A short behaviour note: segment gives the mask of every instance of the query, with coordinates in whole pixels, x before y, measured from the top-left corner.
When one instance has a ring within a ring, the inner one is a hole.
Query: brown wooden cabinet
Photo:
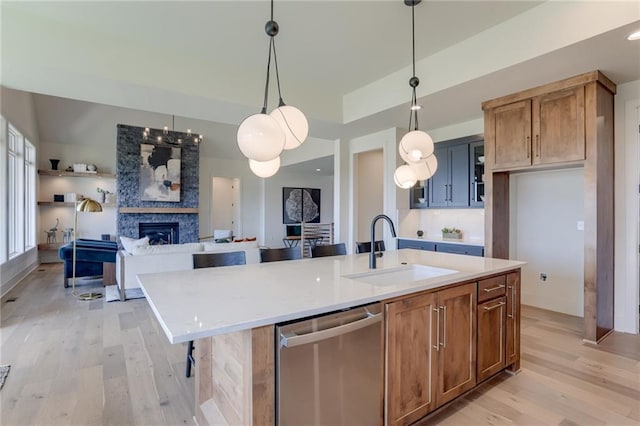
[[[478,323],[477,370],[478,381],[482,381],[503,369],[506,365],[505,361],[507,352],[505,349],[506,325],[506,296],[501,296],[478,305],[477,319]]]
[[[520,297],[521,299],[520,270],[507,274],[506,315],[506,365],[510,365],[513,372],[519,370],[520,352]]]
[[[435,408],[435,389],[432,376],[436,371],[436,351],[431,349],[437,344],[436,335],[437,314],[436,293],[429,293],[386,304],[387,328],[387,360],[386,405],[387,421],[388,425],[400,425],[409,424],[419,419]]]
[[[493,163],[494,169],[510,169],[529,166],[562,163],[585,160],[585,123],[584,86],[548,93],[528,99],[496,107],[491,110],[495,137],[495,146]]]
[[[613,330],[614,321],[614,99],[617,85],[597,70],[483,102],[485,149],[485,253],[487,257],[508,258],[510,241],[510,174],[514,172],[575,166],[584,168],[584,340],[597,343]]]
[[[402,425],[409,424],[423,417],[430,411],[462,394],[476,385],[476,283],[471,283],[432,293],[424,294],[386,304],[387,361],[386,366],[386,415],[388,425]]]
[[[495,136],[495,156],[494,161],[495,167],[515,167],[531,165],[531,99],[524,100],[495,108],[492,112]]]

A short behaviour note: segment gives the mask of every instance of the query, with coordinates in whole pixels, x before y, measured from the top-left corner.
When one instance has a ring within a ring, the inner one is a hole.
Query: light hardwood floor
[[[145,299],[106,303],[103,299],[89,302],[75,300],[61,284],[62,267],[58,264],[47,264],[40,267],[1,300],[0,363],[13,365],[8,379],[0,393],[0,425],[167,425],[192,424],[194,378],[184,378],[185,346],[169,344]],[[582,319],[523,306],[522,331],[522,371],[514,376],[502,373],[466,396],[417,424],[421,426],[434,424],[451,425],[640,425],[640,337],[615,333],[598,346],[582,344]],[[86,292],[95,283],[79,287],[79,292]]]

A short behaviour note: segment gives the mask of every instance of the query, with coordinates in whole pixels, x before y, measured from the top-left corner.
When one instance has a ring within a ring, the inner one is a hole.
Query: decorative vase
[[[420,238],[423,237],[424,234],[422,230],[418,230],[417,232],[417,236]]]
[[[58,165],[60,161],[59,159],[49,159],[49,160],[51,164],[51,170],[58,170]]]

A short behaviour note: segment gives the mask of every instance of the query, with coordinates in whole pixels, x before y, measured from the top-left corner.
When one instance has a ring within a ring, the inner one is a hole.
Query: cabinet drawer
[[[458,254],[477,256],[482,257],[484,254],[484,248],[481,246],[475,246],[460,244],[441,243],[437,243],[434,251],[440,252]]]
[[[409,248],[414,249],[431,251],[435,251],[435,243],[427,241],[419,241],[409,240],[397,239],[397,249]]]
[[[492,299],[496,297],[502,296],[506,294],[506,277],[507,276],[503,275],[498,276],[478,281],[478,302],[481,302]]]

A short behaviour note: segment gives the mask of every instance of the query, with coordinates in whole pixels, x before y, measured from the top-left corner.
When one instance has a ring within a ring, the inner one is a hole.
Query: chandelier
[[[436,172],[438,164],[434,152],[434,144],[432,139],[426,132],[419,130],[418,123],[418,112],[422,106],[417,104],[416,88],[420,83],[415,71],[415,18],[414,7],[422,1],[420,0],[404,0],[405,5],[411,6],[412,14],[412,68],[413,74],[408,83],[412,89],[412,95],[410,107],[409,132],[403,136],[398,146],[399,153],[405,164],[397,168],[394,174],[394,182],[398,187],[406,189],[414,186],[417,181],[428,179]]]
[[[146,141],[152,140],[160,144],[180,145],[184,142],[191,142],[195,144],[198,144],[203,141],[204,137],[202,134],[196,135],[192,134],[191,129],[187,129],[186,133],[182,132],[175,132],[175,115],[172,115],[172,128],[170,133],[168,126],[164,126],[161,134],[159,130],[147,128],[146,126],[143,132],[143,140]]]
[[[265,32],[270,37],[264,98],[261,112],[247,117],[240,125],[237,132],[237,142],[240,150],[249,160],[249,165],[254,174],[264,178],[272,176],[280,169],[280,155],[282,151],[296,148],[304,142],[308,135],[308,123],[304,114],[298,109],[292,106],[286,105],[282,98],[275,45],[275,37],[279,31],[279,26],[273,18],[273,0],[271,0],[271,19],[265,24]],[[269,86],[272,54],[274,63],[279,101],[278,107],[267,115]]]

